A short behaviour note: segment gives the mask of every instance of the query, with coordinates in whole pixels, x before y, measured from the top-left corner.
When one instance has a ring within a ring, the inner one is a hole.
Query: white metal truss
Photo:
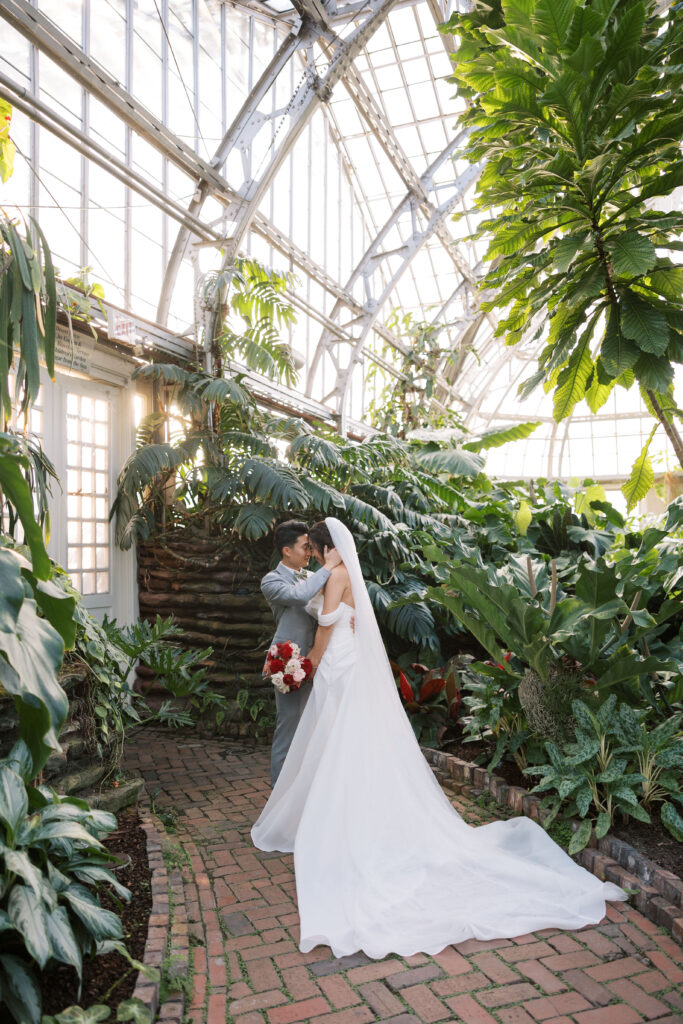
[[[416,187],[407,193],[368,248],[346,283],[345,292],[352,294],[361,282],[364,295],[363,310],[341,329],[340,320],[344,312],[344,304],[338,301],[330,317],[340,325],[336,332],[324,328],[308,373],[307,393],[311,394],[314,382],[324,357],[330,359],[337,373],[334,389],[322,400],[335,402],[343,426],[347,399],[354,369],[363,359],[367,339],[385,303],[403,274],[424,244],[439,228],[480,174],[481,168],[474,164],[449,184],[445,200],[437,195],[444,187],[435,185],[434,178],[439,170],[463,143],[462,134],[453,139],[418,180]],[[399,247],[386,248],[387,241],[396,237],[397,233],[407,239]],[[461,283],[466,287],[473,273],[468,266],[468,277]],[[344,349],[348,354],[348,359],[343,359]],[[437,202],[430,200],[432,192]]]
[[[237,4],[288,29],[288,33],[253,88],[210,159],[205,159],[132,96],[129,91],[28,0],[2,0],[0,15],[136,133],[195,183],[195,192],[187,207],[172,198],[159,183],[135,170],[128,160],[120,160],[29,91],[0,75],[0,85],[17,108],[138,193],[178,224],[178,233],[170,254],[159,299],[157,320],[165,325],[178,272],[191,244],[220,246],[224,252],[223,269],[229,271],[252,229],[335,298],[331,314],[306,309],[324,328],[308,378],[307,395],[323,355],[328,355],[336,369],[335,389],[326,397],[343,416],[354,367],[367,356],[398,377],[401,371],[366,344],[374,333],[405,354],[407,344],[378,321],[383,305],[421,248],[434,236],[440,240],[458,272],[460,282],[437,316],[443,319],[456,297],[465,311],[459,318],[455,345],[463,354],[480,321],[471,293],[478,276],[444,222],[480,172],[472,167],[449,182],[436,184],[433,177],[464,140],[462,136],[454,138],[421,176],[406,154],[380,104],[354,63],[393,9],[417,4],[425,0],[353,0],[345,4],[329,0],[294,0],[294,10],[279,14],[263,0],[236,0]],[[260,208],[279,171],[316,111],[327,103],[337,83],[343,83],[366,125],[409,189],[384,226],[377,233],[345,286],[335,279],[266,217]],[[275,86],[290,71],[300,82],[286,106],[274,104]],[[228,181],[224,173],[228,155],[236,150],[242,154],[243,182]],[[252,144],[263,133],[272,139],[259,168],[252,168]],[[201,218],[202,209],[209,195],[224,207],[224,215],[210,224]],[[434,18],[440,22],[447,15],[446,0],[426,0]],[[446,400],[456,373],[452,366],[443,378],[439,398]],[[319,70],[313,60],[314,44],[328,64]],[[403,241],[398,245],[388,239],[398,233]],[[350,356],[342,365],[342,350]]]

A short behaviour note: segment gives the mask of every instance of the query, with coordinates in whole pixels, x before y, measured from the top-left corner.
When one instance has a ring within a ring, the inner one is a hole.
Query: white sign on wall
[[[91,333],[87,333],[77,330],[73,330],[73,336],[66,326],[58,324],[56,328],[55,349],[55,363],[71,370],[75,370],[84,374],[91,374],[92,357],[95,345],[95,339]]]

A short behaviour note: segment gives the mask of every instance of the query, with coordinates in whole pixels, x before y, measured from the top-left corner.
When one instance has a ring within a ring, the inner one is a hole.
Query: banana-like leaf
[[[51,571],[50,561],[45,546],[41,529],[34,517],[33,500],[30,489],[21,471],[21,466],[26,467],[26,460],[18,454],[16,444],[10,435],[0,433],[0,489],[8,500],[14,507],[21,521],[27,543],[31,551],[33,572],[37,578],[44,580],[48,579]]]
[[[656,424],[633,466],[628,480],[623,484],[621,489],[627,502],[628,512],[649,492],[654,482],[654,470],[648,454],[650,445],[659,424]]]
[[[517,424],[507,428],[493,430],[485,433],[478,439],[464,443],[461,448],[468,451],[478,452],[503,445],[513,441],[528,438],[541,424],[541,420]]]

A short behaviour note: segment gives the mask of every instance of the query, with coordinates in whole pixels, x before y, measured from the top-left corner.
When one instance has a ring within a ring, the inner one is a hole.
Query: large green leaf
[[[661,816],[662,822],[674,838],[679,842],[683,842],[683,819],[672,802],[667,801],[663,803],[661,810]]]
[[[614,377],[618,377],[635,365],[640,353],[638,346],[631,340],[624,335],[621,329],[618,315],[611,309],[608,316],[605,334],[602,341],[600,355],[607,371]]]
[[[541,420],[516,424],[510,427],[494,429],[483,434],[476,440],[467,442],[462,445],[463,450],[478,452],[492,448],[499,447],[510,442],[528,437],[541,425]]]
[[[664,315],[657,309],[632,292],[628,292],[624,297],[622,304],[621,328],[624,335],[636,342],[641,350],[650,354],[660,356],[665,352],[668,344],[668,327]]]
[[[42,1001],[39,988],[35,976],[25,961],[14,955],[5,954],[0,956],[0,990],[2,994],[2,1000],[12,1014],[15,1024],[41,1024]]]
[[[19,734],[29,747],[36,772],[40,771],[51,750],[59,749],[58,736],[68,711],[68,699],[57,678],[57,673],[61,664],[64,650],[62,638],[48,622],[38,616],[36,602],[26,597],[18,617],[16,634],[0,632],[0,662],[4,653],[15,674],[3,675],[3,685],[19,702]],[[34,727],[40,720],[47,726],[42,732]]]
[[[650,239],[634,231],[627,231],[607,238],[606,243],[611,252],[612,264],[616,272],[620,276],[637,277],[645,274],[654,267],[657,258],[656,250]]]
[[[569,27],[577,8],[575,0],[539,0],[533,11],[532,21],[534,28],[541,37],[550,44],[550,52],[554,53],[566,46]]]
[[[90,892],[82,886],[74,884],[64,891],[63,896],[96,941],[111,938],[119,939],[123,937],[123,931],[120,919],[113,913],[101,907]]]
[[[649,492],[654,482],[654,472],[651,460],[648,454],[650,445],[658,425],[657,423],[653,428],[647,441],[643,447],[640,454],[634,463],[628,480],[623,484],[621,489],[627,501],[628,512]]]
[[[18,617],[25,595],[25,591],[21,575],[21,562],[16,553],[6,548],[0,547],[0,632],[15,632]]]
[[[250,458],[245,461],[242,470],[242,482],[247,492],[260,500],[271,500],[274,505],[286,509],[304,509],[309,506],[310,500],[295,471],[273,459],[262,459]],[[216,497],[220,497],[219,489],[215,489]]]
[[[7,829],[7,836],[10,843],[14,843],[17,827],[26,815],[28,810],[28,800],[24,780],[4,762],[0,766],[0,818],[4,823]]]
[[[485,459],[474,453],[455,448],[447,448],[436,450],[424,449],[416,453],[416,458],[421,467],[435,473],[448,473],[454,476],[477,476],[483,468]]]
[[[21,466],[26,464],[25,459],[16,453],[16,446],[10,435],[0,434],[0,488],[4,493],[5,498],[14,506],[22,524],[27,543],[31,551],[33,571],[37,577],[44,580],[49,578],[51,568],[40,527],[35,520],[31,490],[21,472]]]
[[[41,898],[37,896],[33,890],[21,884],[15,884],[11,890],[8,902],[8,913],[14,927],[20,934],[27,950],[40,967],[44,967],[51,954],[50,944],[48,939],[45,907]]]
[[[66,908],[59,906],[46,915],[47,936],[51,946],[52,956],[61,963],[69,964],[75,968],[80,979],[82,975],[82,958],[80,948],[72,928]]]
[[[276,511],[264,505],[248,503],[241,506],[233,525],[239,536],[251,541],[256,540],[268,534],[272,529],[274,523],[278,516]]]
[[[577,347],[571,358],[567,367],[561,371],[554,397],[554,407],[553,412],[554,418],[558,422],[570,415],[575,405],[584,397],[593,366],[588,339]]]
[[[41,871],[31,861],[27,853],[23,850],[16,850],[6,849],[3,854],[7,869],[24,880],[26,884],[30,887],[37,898],[42,898],[44,890],[44,877]]]

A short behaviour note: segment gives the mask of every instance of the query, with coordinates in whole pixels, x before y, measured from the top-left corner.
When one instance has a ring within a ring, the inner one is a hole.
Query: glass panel
[[[109,592],[110,541],[107,518],[110,499],[109,472],[109,447],[111,439],[111,406],[108,400],[80,395],[74,392],[67,395],[72,440],[68,447],[67,562],[69,570],[77,570],[72,580],[84,595]],[[95,436],[99,447],[94,448],[91,443]],[[92,469],[94,462],[98,472]]]

